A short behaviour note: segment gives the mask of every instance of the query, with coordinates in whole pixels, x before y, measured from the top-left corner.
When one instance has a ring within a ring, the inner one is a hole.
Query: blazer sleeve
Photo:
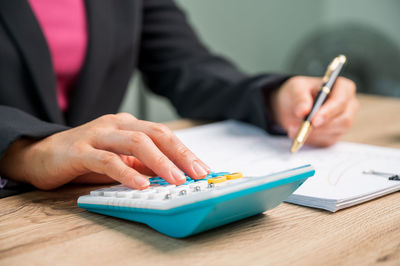
[[[168,97],[181,116],[196,119],[214,120],[231,119],[237,119],[254,124],[276,134],[272,126],[272,119],[268,111],[266,97],[270,91],[280,86],[290,76],[283,75],[267,74],[250,77],[238,70],[234,65],[224,58],[211,54],[198,38],[188,23],[183,12],[176,6],[172,0],[145,0],[143,4],[143,24],[139,64],[139,68],[148,87],[156,93]]]
[[[21,137],[36,138],[38,139],[46,137],[57,132],[62,131],[68,129],[68,127],[62,125],[50,123],[41,120],[31,115],[16,108],[0,105],[0,159],[4,153],[9,146],[16,140]]]

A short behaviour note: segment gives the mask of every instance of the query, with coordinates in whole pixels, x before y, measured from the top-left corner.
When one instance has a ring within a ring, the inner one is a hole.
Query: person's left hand
[[[336,143],[342,135],[348,131],[352,124],[359,105],[356,95],[356,87],[354,82],[339,76],[328,98],[321,108],[314,116],[312,120],[312,124],[313,128],[306,142],[309,145],[325,147]],[[301,124],[306,115],[310,112],[315,98],[322,83],[322,79],[320,78],[301,76],[295,76],[286,81],[271,97],[271,105],[273,114],[275,121],[285,129],[291,139],[295,138]]]

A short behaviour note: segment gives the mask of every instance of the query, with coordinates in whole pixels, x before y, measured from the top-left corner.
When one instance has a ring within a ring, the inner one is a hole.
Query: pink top
[[[75,84],[84,62],[88,40],[85,7],[83,0],[28,0],[35,15],[41,27],[48,44],[56,77],[57,95],[58,103],[62,111],[66,111],[69,103],[69,95]]]

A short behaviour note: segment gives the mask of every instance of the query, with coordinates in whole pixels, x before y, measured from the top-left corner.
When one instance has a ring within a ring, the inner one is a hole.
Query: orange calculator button
[[[238,179],[243,177],[243,174],[240,172],[235,172],[237,173],[233,173],[226,175],[225,175],[228,180]]]
[[[210,183],[221,183],[227,181],[227,177],[225,176],[216,176],[218,177],[214,177],[207,180],[209,184]]]

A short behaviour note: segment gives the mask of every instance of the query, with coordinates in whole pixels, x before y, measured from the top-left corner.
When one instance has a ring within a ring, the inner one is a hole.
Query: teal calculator
[[[268,175],[255,177],[245,176],[240,173],[221,172],[209,174],[206,178],[199,180],[194,180],[187,177],[187,181],[182,185],[176,186],[168,183],[159,177],[151,178],[149,188],[142,190],[136,190],[121,185],[109,187],[91,191],[89,195],[78,197],[78,206],[92,212],[103,214],[146,224],[158,231],[166,235],[177,238],[182,238],[251,216],[264,212],[277,206],[291,194],[308,178],[314,175],[315,171],[311,165],[305,165],[300,167]]]

